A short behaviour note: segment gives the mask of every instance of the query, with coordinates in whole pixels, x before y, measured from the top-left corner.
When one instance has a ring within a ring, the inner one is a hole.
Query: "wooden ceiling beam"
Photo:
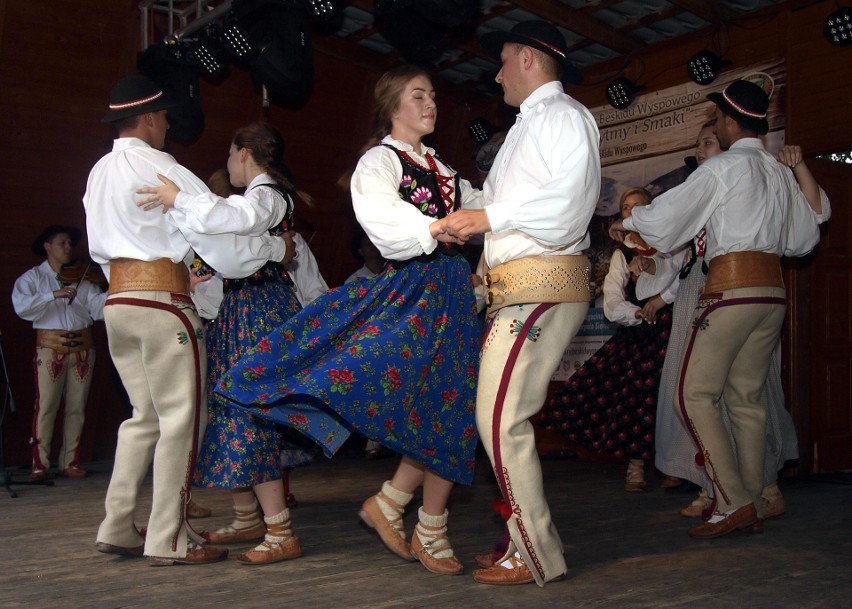
[[[512,0],[512,4],[519,8],[539,16],[543,19],[588,38],[620,53],[627,53],[640,50],[646,47],[643,42],[612,28],[589,15],[585,12],[551,0]]]

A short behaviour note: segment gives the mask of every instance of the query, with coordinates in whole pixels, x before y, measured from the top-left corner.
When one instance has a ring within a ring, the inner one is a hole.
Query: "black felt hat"
[[[32,250],[35,255],[43,257],[47,255],[46,251],[44,247],[44,243],[50,240],[56,235],[62,233],[68,234],[71,240],[72,246],[76,245],[79,241],[81,237],[81,231],[74,227],[59,225],[50,225],[44,229],[40,235],[35,239],[32,245]]]
[[[582,82],[583,78],[581,72],[567,59],[567,45],[564,37],[555,26],[548,22],[539,20],[533,20],[517,23],[508,31],[489,32],[481,36],[480,43],[490,56],[499,59],[504,43],[511,42],[517,43],[537,49],[555,58],[562,67],[562,78],[567,82],[576,84]]]
[[[111,91],[110,96],[109,113],[102,118],[102,122],[113,122],[134,116],[171,108],[178,104],[170,96],[163,91],[161,87],[148,77],[140,74],[134,74],[125,77],[118,81]]]
[[[718,106],[726,115],[743,120],[757,135],[762,135],[768,132],[767,114],[769,102],[769,97],[762,87],[752,82],[744,80],[738,80],[733,82],[720,93],[716,92],[708,94],[707,98]]]

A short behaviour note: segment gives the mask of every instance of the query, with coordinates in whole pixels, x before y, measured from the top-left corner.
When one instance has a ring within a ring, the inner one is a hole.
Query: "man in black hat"
[[[483,187],[484,209],[456,212],[447,217],[448,228],[462,237],[484,233],[484,261],[487,267],[489,333],[481,354],[476,413],[477,427],[510,513],[506,524],[512,541],[505,550],[477,560],[484,568],[473,572],[477,582],[488,584],[544,583],[563,577],[567,570],[561,540],[551,518],[544,492],[533,427],[529,420],[542,408],[551,376],[586,315],[589,303],[589,263],[583,252],[590,244],[588,227],[598,199],[600,186],[599,133],[590,111],[565,93],[560,79],[578,82],[580,74],[568,63],[565,39],[555,26],[539,20],[519,23],[508,32],[494,32],[481,37],[482,46],[503,64],[495,79],[503,86],[504,102],[521,110],[494,160]]]
[[[758,136],[767,133],[768,97],[761,87],[749,81],[734,81],[722,92],[707,95],[716,105],[716,134],[725,152],[708,159],[682,184],[657,197],[651,205],[635,209],[631,218],[614,222],[609,234],[618,241],[626,231],[637,230],[649,244],[661,251],[673,251],[706,227],[704,256],[710,267],[702,294],[697,304],[681,362],[675,402],[698,449],[695,462],[703,465],[713,485],[715,506],[712,518],[688,531],[692,537],[713,538],[740,528],[762,533],[766,411],[760,401],[761,388],[767,373],[771,352],[778,341],[786,310],[786,296],[779,262],[780,256],[801,256],[810,252],[819,240],[818,223],[830,217],[829,201],[813,180],[800,179],[804,166],[800,159],[791,160],[792,172],[767,152]],[[725,397],[735,443],[733,447],[716,403],[721,395]]]
[[[64,280],[60,272],[72,261],[72,248],[80,241],[81,233],[77,228],[52,224],[43,230],[31,245],[33,253],[47,260],[23,274],[15,283],[12,294],[13,305],[18,316],[32,323],[36,333],[35,371],[36,375],[36,394],[33,424],[31,482],[48,478],[52,434],[61,399],[65,396],[63,431],[63,444],[58,457],[59,474],[74,478],[85,477],[86,471],[79,466],[81,436],[95,359],[91,328],[94,320],[103,319],[103,307],[106,295],[100,288],[86,279],[80,269],[79,278],[69,275]]]
[[[102,266],[109,280],[109,292],[104,311],[111,355],[133,406],[133,414],[119,429],[114,468],[106,499],[106,516],[99,529],[96,548],[103,553],[146,557],[155,565],[211,563],[226,558],[228,551],[201,545],[198,537],[189,542],[185,518],[197,448],[206,424],[206,357],[201,321],[189,296],[188,267],[194,259],[193,249],[225,278],[251,275],[268,260],[281,261],[287,251],[283,240],[273,236],[201,235],[176,226],[171,214],[149,213],[137,205],[139,189],[159,182],[158,174],[169,178],[190,195],[209,192],[204,183],[162,150],[169,125],[166,113],[173,103],[157,84],[141,74],[122,78],[111,91],[109,112],[102,120],[113,123],[118,133],[112,150],[91,169],[84,198],[91,257]],[[134,524],[135,497],[153,459],[153,503],[144,540]],[[236,251],[251,252],[252,256],[235,256]]]

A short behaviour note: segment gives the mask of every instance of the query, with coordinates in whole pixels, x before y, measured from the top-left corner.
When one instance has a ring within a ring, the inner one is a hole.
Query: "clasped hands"
[[[438,241],[460,244],[464,244],[472,235],[490,232],[491,226],[485,210],[459,210],[430,224],[430,234]]]

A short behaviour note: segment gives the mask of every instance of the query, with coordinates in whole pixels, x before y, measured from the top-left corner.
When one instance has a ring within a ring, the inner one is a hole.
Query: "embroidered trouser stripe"
[[[477,398],[477,426],[485,448],[493,465],[504,499],[513,512],[507,524],[513,543],[531,570],[539,585],[566,573],[562,542],[551,519],[549,507],[544,495],[540,462],[536,450],[534,430],[529,420],[540,410],[545,400],[549,381],[570,341],[576,333],[588,309],[587,302],[514,306],[501,309],[493,321],[483,347]]]
[[[134,529],[133,516],[140,486],[153,460],[153,499],[145,545],[145,555],[167,557],[183,557],[186,551],[185,505],[188,500],[198,445],[206,422],[206,353],[200,320],[187,296],[153,292],[125,292],[108,298],[104,312],[112,357],[133,406],[133,414],[119,429],[114,469],[106,499],[106,516],[98,533],[98,541],[125,547],[139,545],[140,540]]]
[[[676,404],[696,445],[696,462],[704,467],[713,485],[718,511],[723,512],[754,502],[760,515],[763,503],[759,500],[763,485],[765,443],[766,411],[760,400],[760,395],[767,372],[771,354],[779,338],[786,307],[783,288],[742,288],[704,296],[699,301],[681,361],[676,396]],[[724,396],[731,424],[732,444],[717,404],[720,396]]]

